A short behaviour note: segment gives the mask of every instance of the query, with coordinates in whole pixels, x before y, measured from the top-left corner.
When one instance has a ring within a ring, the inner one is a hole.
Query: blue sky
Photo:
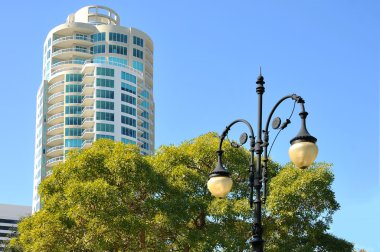
[[[369,252],[380,251],[378,236],[380,201],[379,148],[379,81],[380,5],[378,1],[328,0],[294,1],[259,1],[255,0],[227,1],[165,1],[38,1],[9,1],[2,5],[3,34],[0,44],[4,61],[1,61],[2,79],[0,83],[2,92],[0,103],[3,114],[0,126],[1,152],[0,179],[0,203],[31,205],[32,193],[35,118],[35,97],[42,75],[42,44],[49,30],[66,20],[67,15],[86,5],[99,4],[113,8],[121,17],[121,25],[135,27],[144,31],[152,37],[155,47],[154,82],[156,109],[156,147],[165,144],[177,144],[209,131],[221,132],[228,123],[237,118],[245,118],[255,125],[257,114],[257,100],[255,92],[255,82],[261,64],[266,83],[264,113],[265,117],[278,99],[287,94],[296,93],[304,97],[309,114],[308,127],[310,133],[317,137],[320,152],[317,160],[333,163],[335,178],[333,188],[342,207],[334,216],[331,232],[356,244],[357,248],[366,248]],[[278,138],[272,152],[272,158],[284,164],[289,161],[287,154],[290,140],[299,130],[299,119],[295,116],[287,129]],[[278,115],[285,118],[291,110],[291,103],[282,106]],[[231,138],[240,134],[238,127],[231,132]]]

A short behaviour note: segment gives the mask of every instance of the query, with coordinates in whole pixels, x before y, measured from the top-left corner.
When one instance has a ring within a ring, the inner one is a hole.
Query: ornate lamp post
[[[250,195],[249,200],[251,208],[253,208],[253,216],[252,237],[249,239],[252,246],[252,251],[257,252],[262,252],[264,240],[262,238],[263,229],[261,220],[262,216],[261,209],[262,200],[265,204],[266,196],[267,169],[268,157],[269,135],[269,125],[273,115],[279,105],[287,99],[291,99],[300,104],[301,108],[300,116],[302,121],[301,128],[297,135],[290,141],[289,155],[292,162],[299,168],[304,169],[311,165],[316,158],[318,151],[316,144],[317,139],[309,134],[306,127],[306,118],[308,114],[305,110],[304,105],[304,100],[299,96],[295,94],[285,96],[276,103],[269,115],[264,130],[262,130],[262,97],[265,90],[264,85],[264,79],[261,72],[256,81],[256,92],[258,95],[258,111],[257,136],[255,137],[253,129],[250,123],[243,119],[236,120],[229,124],[220,136],[220,142],[218,152],[217,150],[218,162],[216,168],[210,173],[207,185],[210,192],[216,197],[225,197],[231,189],[233,183],[229,173],[223,165],[222,160],[223,151],[222,146],[224,140],[232,126],[238,123],[244,123],[249,129],[249,143],[251,156],[249,167],[249,181]],[[274,129],[285,129],[290,122],[288,118],[282,125],[280,118],[276,117],[271,124]],[[246,143],[248,139],[248,135],[244,132],[240,138],[240,145],[235,145],[238,147]],[[256,155],[256,167],[254,163],[254,155]]]

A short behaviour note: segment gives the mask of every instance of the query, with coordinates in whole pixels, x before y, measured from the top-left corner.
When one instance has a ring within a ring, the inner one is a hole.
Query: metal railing
[[[47,152],[45,153],[50,153],[57,150],[63,150],[64,149],[64,145],[59,145],[61,146],[57,146],[47,149]]]
[[[57,135],[49,138],[47,139],[47,143],[49,143],[56,140],[61,139],[65,138],[64,137],[64,136],[62,133],[61,135]],[[55,127],[54,125],[53,127]]]
[[[58,93],[56,93],[48,97],[48,102],[49,102],[53,99],[59,96],[63,96],[64,95],[64,91]]]
[[[60,107],[64,105],[64,102],[59,102],[59,103],[49,106],[47,111],[49,112],[50,111],[58,107]]]
[[[58,156],[60,157],[56,157],[48,160],[46,164],[48,164],[46,165],[52,164],[56,162],[63,161],[64,160],[64,156]]]
[[[64,127],[64,123],[60,123],[62,124],[55,125],[48,128],[47,131],[48,132],[52,131],[58,128],[63,128]]]
[[[57,118],[65,116],[64,115],[63,111],[62,113],[60,113],[50,116],[47,120],[47,122],[49,122]]]

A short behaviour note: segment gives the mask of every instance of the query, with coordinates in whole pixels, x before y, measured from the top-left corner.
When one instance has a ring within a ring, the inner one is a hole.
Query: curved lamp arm
[[[267,148],[269,144],[269,125],[273,115],[276,110],[281,103],[286,100],[291,98],[291,99],[300,104],[301,108],[300,116],[302,121],[301,128],[297,135],[290,141],[291,145],[297,141],[308,141],[314,143],[318,140],[310,134],[306,128],[306,118],[308,114],[305,110],[304,104],[305,102],[302,97],[295,94],[291,94],[283,97],[278,101],[272,109],[267,119],[265,128],[264,133],[264,141],[263,145],[264,149],[264,156],[263,161],[264,163],[262,172],[263,180],[263,203],[265,203],[267,191],[267,187],[266,183],[268,179],[267,176],[267,167],[268,157]],[[281,128],[282,129],[286,127],[289,123],[291,122],[287,120]]]

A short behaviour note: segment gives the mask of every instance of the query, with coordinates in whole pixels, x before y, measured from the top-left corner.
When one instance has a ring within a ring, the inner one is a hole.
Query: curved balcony
[[[64,60],[69,60],[76,57],[87,58],[88,58],[92,56],[89,50],[88,49],[80,48],[66,48],[62,49],[59,49],[52,53],[52,58],[58,58]]]
[[[47,139],[47,146],[51,146],[62,145],[64,141],[64,135],[62,134],[58,135],[56,135]]]
[[[58,103],[57,103],[48,107],[47,113],[50,114],[55,114],[61,112],[63,112],[64,108],[64,103],[63,101]]]
[[[93,117],[86,117],[88,118],[84,118],[82,122],[82,128],[91,128],[93,127],[95,122]]]
[[[91,116],[91,118],[94,114],[94,107],[92,106],[87,106],[83,108],[82,112],[81,116],[82,114],[82,117],[87,117]]]
[[[90,84],[86,84],[83,86],[82,93],[80,93],[84,96],[89,95],[93,95],[94,91],[94,84],[92,83]]]
[[[82,101],[82,105],[85,106],[90,106],[94,105],[94,96],[90,95],[87,95],[83,97]]]
[[[66,71],[74,72],[78,72],[78,73],[80,72],[82,68],[80,67],[64,67],[57,69],[53,71],[52,71],[50,79],[50,82],[53,78],[54,79],[57,77],[62,77],[58,79],[62,79],[63,78],[62,73],[63,72],[68,72]]]
[[[63,60],[65,61],[60,61],[53,64],[52,64],[51,68],[54,73],[53,69],[54,70],[58,70],[56,69],[64,68],[68,67],[72,65],[83,65],[85,61],[83,60]]]
[[[63,102],[64,98],[64,91],[60,91],[62,92],[55,93],[49,96],[48,99],[48,103],[51,104],[59,102]]]
[[[55,45],[66,48],[71,47],[77,44],[82,44],[80,45],[88,46],[92,45],[91,38],[87,36],[79,35],[75,35],[71,36],[67,36],[58,38],[54,40],[53,40],[52,44],[53,46]]]
[[[46,153],[47,157],[55,157],[61,155],[62,155],[62,153],[64,149],[64,145],[60,145],[58,146],[53,147],[49,148],[48,148]]]
[[[55,114],[49,117],[48,116],[47,122],[48,124],[53,125],[59,123],[63,123],[64,119],[64,114],[63,112],[61,113]]]
[[[47,129],[47,135],[50,135],[63,134],[64,127],[64,123],[63,123],[56,125],[52,126]]]
[[[85,74],[84,75],[82,81],[83,84],[93,84],[95,77],[93,73],[87,73]]]
[[[87,128],[89,129],[85,129],[82,133],[82,139],[93,139],[94,135],[94,129],[92,128]]]
[[[51,175],[52,174],[52,170],[50,169],[46,171],[46,176],[44,177],[47,177]]]
[[[47,159],[46,165],[47,167],[51,167],[55,165],[60,162],[63,162],[64,160],[64,156],[60,156],[52,158],[48,160]]]
[[[82,147],[80,148],[85,149],[91,147],[91,146],[93,142],[93,140],[84,140],[82,144]]]
[[[48,93],[50,94],[58,92],[60,92],[64,91],[64,81],[60,81],[56,82],[50,85],[48,89]]]

